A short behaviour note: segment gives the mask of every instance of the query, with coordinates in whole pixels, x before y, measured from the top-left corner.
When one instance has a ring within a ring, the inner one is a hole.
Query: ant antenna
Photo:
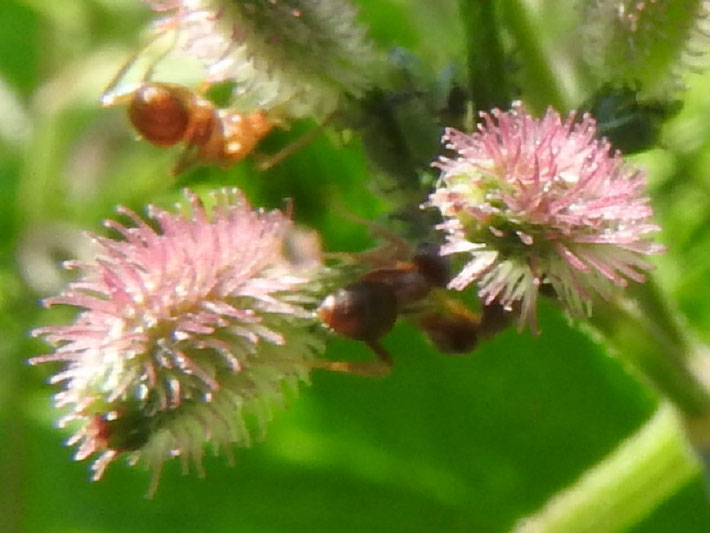
[[[107,107],[122,103],[131,96],[125,95],[114,95],[115,89],[144,52],[164,35],[167,29],[154,35],[142,46],[137,51],[130,55],[110,81],[100,98],[100,102],[103,107]],[[157,64],[168,55],[168,54],[176,45],[178,41],[179,31],[179,26],[173,30],[173,39],[169,46],[151,61],[143,77],[144,81],[152,78],[153,72]]]

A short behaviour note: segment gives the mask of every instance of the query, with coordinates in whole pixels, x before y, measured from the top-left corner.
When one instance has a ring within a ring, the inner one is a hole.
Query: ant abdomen
[[[335,332],[354,340],[371,341],[378,339],[390,331],[396,322],[398,311],[397,299],[394,291],[388,284],[377,281],[361,280],[348,285],[325,298],[318,311],[319,318]]]
[[[190,112],[182,94],[176,94],[174,87],[159,84],[145,83],[135,92],[128,108],[129,120],[144,139],[158,146],[171,146],[183,140],[190,123]]]
[[[456,354],[460,355],[467,354],[474,350],[477,345],[479,332],[479,323],[466,314],[452,314],[448,315],[432,314],[420,318],[419,325],[425,332],[429,339],[439,352],[446,354]]]

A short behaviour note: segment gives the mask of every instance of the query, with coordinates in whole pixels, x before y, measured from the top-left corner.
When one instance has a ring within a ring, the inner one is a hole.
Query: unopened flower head
[[[532,118],[517,101],[509,112],[495,110],[490,114],[484,113],[477,132],[470,135],[447,128],[444,138],[448,148],[458,153],[454,159],[443,157],[434,165],[443,170],[438,186],[426,205],[438,207],[445,220],[440,227],[446,232],[448,243],[441,249],[444,254],[462,252],[470,255],[469,263],[450,281],[450,287],[459,290],[477,282],[484,305],[496,301],[508,309],[520,305],[521,326],[528,321],[535,330],[536,301],[541,285],[548,283],[573,316],[583,316],[590,311],[589,304],[594,292],[608,298],[615,286],[624,287],[629,279],[642,283],[645,279],[641,272],[652,267],[642,256],[662,252],[662,246],[647,240],[646,235],[660,229],[650,221],[652,210],[642,193],[646,182],[643,172],[625,166],[619,153],[612,153],[609,142],[595,138],[595,121],[586,114],[579,121],[573,112],[565,121],[551,108],[542,119]]]
[[[179,46],[207,65],[209,81],[235,80],[239,92],[256,99],[255,103],[264,108],[275,108],[289,119],[310,115],[323,116],[334,110],[344,95],[360,95],[371,83],[376,58],[362,26],[357,22],[355,8],[346,0],[147,0],[156,11],[173,11],[159,26],[178,30]]]
[[[195,193],[186,192],[188,202],[175,214],[150,206],[148,223],[127,209],[118,210],[133,221],[128,227],[111,220],[105,224],[123,237],[118,240],[93,235],[99,255],[89,264],[68,263],[82,275],[59,296],[45,300],[46,305],[73,305],[81,310],[72,324],[38,328],[34,332],[56,347],[53,353],[33,358],[32,363],[63,361],[66,367],[51,379],[65,386],[56,396],[56,406],[70,409],[64,420],[80,424],[69,443],[78,445],[77,460],[101,453],[93,467],[95,480],[118,454],[124,453],[154,469],[156,481],[162,462],[176,455],[199,466],[205,441],[213,441],[217,446],[248,445],[251,437],[242,416],[251,412],[261,426],[269,420],[271,409],[285,400],[289,390],[307,376],[314,358],[323,350],[321,340],[314,335],[317,275],[321,266],[297,267],[285,259],[282,248],[291,222],[283,213],[252,210],[238,191],[224,188],[210,195],[207,209]]]
[[[710,18],[710,3],[706,0],[581,0],[582,7],[580,33],[583,41],[582,52],[592,75],[600,85],[610,85],[631,87],[642,95],[658,97],[683,86],[681,77],[687,70],[696,70],[707,67],[709,61],[707,25]]]

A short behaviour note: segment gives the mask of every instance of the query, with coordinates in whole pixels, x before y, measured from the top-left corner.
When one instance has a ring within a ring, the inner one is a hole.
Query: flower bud
[[[209,209],[192,191],[186,191],[187,203],[175,214],[150,206],[148,223],[124,207],[118,210],[133,221],[129,226],[111,220],[105,224],[123,238],[92,237],[99,250],[93,262],[67,264],[81,273],[77,281],[58,296],[45,300],[45,306],[68,305],[80,309],[73,324],[42,327],[33,331],[55,347],[54,352],[30,359],[32,364],[59,361],[66,366],[50,380],[64,387],[56,396],[56,406],[70,410],[61,424],[72,421],[80,426],[68,443],[78,445],[77,460],[100,454],[93,466],[95,480],[100,478],[106,466],[119,454],[129,454],[131,462],[141,461],[154,470],[155,481],[163,461],[176,455],[199,466],[206,440],[220,446],[249,445],[251,436],[243,417],[252,414],[260,427],[270,420],[272,408],[285,402],[288,390],[307,377],[313,360],[323,350],[313,311],[319,300],[313,292],[321,266],[298,267],[286,259],[282,252],[291,221],[282,213],[253,210],[236,189],[223,189],[210,194]]]

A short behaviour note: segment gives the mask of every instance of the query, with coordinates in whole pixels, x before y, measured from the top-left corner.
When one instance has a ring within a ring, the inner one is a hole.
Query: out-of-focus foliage
[[[118,464],[98,483],[89,483],[87,465],[70,461],[71,451],[59,442],[67,433],[54,430],[49,388],[43,383],[51,370],[26,367],[25,359],[47,349],[26,335],[30,327],[66,320],[71,311],[43,310],[37,300],[57,292],[69,278],[58,262],[84,253],[80,230],[98,231],[117,203],[142,211],[149,202],[168,204],[187,185],[197,190],[226,185],[239,186],[256,206],[281,207],[292,197],[297,222],[320,230],[326,250],[361,250],[372,244],[366,228],[348,219],[349,212],[375,220],[392,207],[370,187],[373,171],[364,157],[360,139],[328,133],[266,173],[257,172],[249,161],[226,171],[202,166],[176,179],[168,173],[178,153],[136,141],[121,108],[99,109],[98,97],[120,64],[140,46],[150,14],[142,2],[102,0],[1,0],[0,7],[0,337],[0,532],[9,533],[220,531],[419,531],[504,532],[581,476],[645,423],[662,402],[648,384],[549,306],[541,310],[540,337],[508,331],[464,359],[435,353],[418,332],[404,323],[383,341],[397,360],[393,374],[384,381],[317,372],[289,411],[278,413],[263,443],[238,452],[234,468],[222,457],[206,461],[207,479],[181,476],[178,461],[168,463],[155,499],[144,500],[149,474]],[[659,131],[660,145],[633,157],[649,169],[652,196],[670,253],[658,260],[658,278],[664,295],[702,341],[710,342],[710,253],[710,75],[690,75],[682,109]],[[403,47],[430,67],[430,87],[466,77],[464,33],[455,1],[361,0],[361,18],[382,48]],[[710,531],[710,507],[706,501],[704,475],[699,466],[680,488],[634,524],[633,533],[700,532]],[[547,15],[539,36],[558,66],[563,86],[575,52],[564,26]],[[529,78],[523,56],[513,55],[505,66],[519,73],[519,87],[510,89],[540,108],[551,101]],[[303,122],[269,137],[259,150],[272,153],[314,126]],[[328,351],[336,359],[371,357],[364,345],[335,339]],[[541,17],[555,11],[559,1],[539,1]],[[587,96],[570,90],[572,105],[581,105]]]

